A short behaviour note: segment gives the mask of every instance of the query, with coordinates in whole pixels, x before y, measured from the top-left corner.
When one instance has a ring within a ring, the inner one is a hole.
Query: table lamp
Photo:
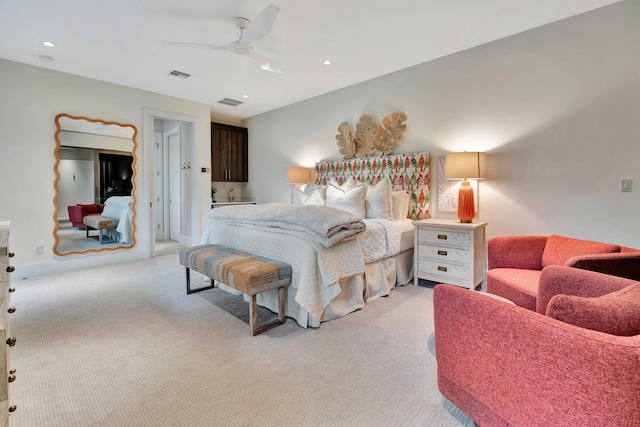
[[[445,179],[463,179],[458,196],[458,216],[461,223],[471,223],[475,215],[474,193],[468,179],[482,179],[486,177],[486,154],[481,152],[448,153],[445,158]]]
[[[295,184],[296,188],[299,188],[301,184],[305,184],[309,183],[310,175],[309,168],[303,167],[286,167],[286,175],[285,179],[286,183],[291,184]]]

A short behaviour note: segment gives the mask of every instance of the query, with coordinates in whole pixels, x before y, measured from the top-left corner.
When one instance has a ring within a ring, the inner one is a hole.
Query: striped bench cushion
[[[119,223],[119,219],[102,216],[83,216],[83,223],[88,226],[96,230],[108,228],[116,228]]]
[[[246,294],[250,295],[252,289],[264,284],[276,282],[284,279],[291,278],[291,266],[282,262],[261,257],[245,252],[234,250],[224,246],[216,245],[201,245],[182,249],[179,254],[180,263],[186,267],[198,272]]]

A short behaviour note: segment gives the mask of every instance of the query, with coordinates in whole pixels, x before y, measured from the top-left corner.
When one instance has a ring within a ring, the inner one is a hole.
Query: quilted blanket
[[[240,224],[270,227],[299,231],[309,235],[325,248],[329,248],[339,242],[351,239],[366,229],[365,223],[349,212],[339,209],[323,206],[300,206],[281,203],[271,203],[259,205],[241,205],[229,206],[219,209],[212,209],[208,215],[212,220],[232,224]]]

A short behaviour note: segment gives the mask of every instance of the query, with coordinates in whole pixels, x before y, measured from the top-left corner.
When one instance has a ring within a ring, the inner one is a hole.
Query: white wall
[[[340,158],[335,139],[338,125],[345,120],[354,126],[361,114],[370,113],[379,119],[394,111],[404,111],[408,117],[408,127],[398,153],[427,150],[431,153],[432,215],[437,218],[456,218],[455,213],[437,211],[436,158],[449,152],[464,151],[487,151],[489,178],[480,184],[480,211],[477,220],[488,221],[488,236],[523,234],[557,234],[640,247],[640,37],[640,1],[625,1],[611,6],[436,60],[249,119],[250,183],[243,188],[245,195],[258,197],[259,202],[288,201],[290,188],[284,181],[285,167],[295,165],[310,166],[318,160]],[[620,178],[634,178],[635,189],[630,193],[619,193]]]
[[[11,221],[11,250],[17,254],[12,262],[16,267],[16,277],[62,271],[83,267],[133,260],[144,256],[146,241],[144,234],[147,228],[138,222],[136,235],[137,243],[132,249],[90,255],[57,257],[52,254],[54,221],[53,184],[55,116],[60,113],[131,124],[137,127],[137,179],[136,196],[138,203],[138,221],[144,218],[143,192],[146,176],[143,143],[143,108],[194,117],[198,125],[195,131],[195,149],[191,153],[193,166],[198,168],[192,180],[192,220],[191,234],[194,241],[199,241],[201,229],[206,223],[206,213],[209,209],[210,187],[210,174],[200,172],[200,167],[210,167],[210,109],[208,105],[53,71],[0,59],[0,127],[2,133],[0,147],[0,219]],[[36,245],[44,245],[44,255],[35,255]]]

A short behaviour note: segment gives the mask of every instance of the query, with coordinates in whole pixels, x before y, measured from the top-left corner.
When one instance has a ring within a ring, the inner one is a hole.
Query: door
[[[165,187],[164,183],[165,157],[163,153],[164,148],[162,132],[154,132],[155,163],[154,184],[154,199],[153,197],[155,225],[154,227],[155,235],[155,240],[163,240],[167,239],[165,223],[164,208],[165,201],[164,192]]]
[[[169,158],[169,229],[170,239],[180,242],[181,230],[181,182],[180,178],[181,174],[180,157],[180,132],[178,127],[175,131],[171,131],[167,135]]]

